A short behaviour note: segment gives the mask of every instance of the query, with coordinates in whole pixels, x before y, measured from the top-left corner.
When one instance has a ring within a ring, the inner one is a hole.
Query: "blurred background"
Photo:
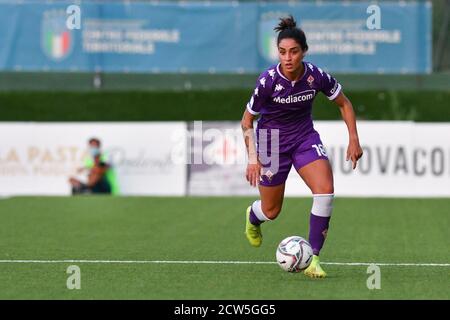
[[[68,180],[88,158],[87,140],[92,137],[100,138],[105,156],[114,169],[119,195],[255,195],[256,191],[247,185],[244,177],[245,153],[239,122],[259,74],[277,61],[274,27],[281,16],[292,14],[305,31],[310,49],[305,59],[337,77],[353,104],[359,121],[360,138],[365,153],[356,172],[344,161],[347,136],[338,108],[320,95],[316,100],[313,115],[329,154],[336,177],[336,194],[350,196],[450,196],[450,111],[449,1],[124,1],[26,1],[0,0],[0,195],[67,195],[72,193]],[[290,196],[310,194],[293,173],[289,177],[286,194]]]
[[[120,1],[0,0],[0,284],[0,299],[269,299],[449,299],[448,258],[450,197],[450,1]],[[278,63],[274,29],[280,18],[291,13],[305,31],[310,50],[305,59],[337,78],[355,109],[360,140],[364,153],[355,171],[345,159],[348,133],[337,106],[319,93],[313,107],[314,126],[319,132],[334,171],[335,199],[331,228],[320,257],[331,279],[320,284],[306,277],[286,273],[275,265],[275,252],[280,241],[291,234],[307,237],[312,196],[294,170],[288,177],[282,217],[263,227],[264,245],[255,250],[244,237],[244,211],[259,195],[245,180],[246,154],[239,122],[261,72]],[[70,270],[75,264],[81,266],[82,290],[69,290]],[[382,290],[373,290],[369,285],[374,264],[382,268]],[[88,184],[100,176],[94,188]],[[92,196],[101,190],[108,196]]]

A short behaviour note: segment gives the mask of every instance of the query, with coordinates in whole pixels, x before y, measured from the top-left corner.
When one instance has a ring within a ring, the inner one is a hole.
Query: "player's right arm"
[[[245,144],[247,149],[248,161],[246,172],[246,178],[252,186],[256,187],[259,181],[261,169],[261,165],[258,159],[256,147],[256,141],[253,126],[253,121],[260,113],[270,93],[270,89],[271,85],[269,83],[271,77],[266,70],[259,76],[253,93],[249,101],[246,106],[241,122],[241,126],[243,131]]]
[[[241,127],[243,131],[244,139],[246,147],[248,158],[248,162],[246,172],[246,179],[251,185],[256,187],[260,177],[261,166],[258,160],[254,134],[253,123],[255,116],[247,110],[245,110],[241,121]]]

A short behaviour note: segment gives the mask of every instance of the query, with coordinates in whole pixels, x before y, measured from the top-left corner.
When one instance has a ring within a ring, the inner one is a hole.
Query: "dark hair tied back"
[[[290,16],[284,18],[280,18],[279,24],[273,29],[278,32],[277,46],[282,39],[289,38],[293,39],[299,44],[303,51],[307,51],[308,47],[305,34],[303,30],[297,27],[297,24],[292,15],[288,15]]]
[[[291,14],[290,16],[289,16],[285,18],[280,18],[280,21],[277,27],[274,28],[275,31],[280,32],[284,31],[284,30],[296,28],[296,22]]]

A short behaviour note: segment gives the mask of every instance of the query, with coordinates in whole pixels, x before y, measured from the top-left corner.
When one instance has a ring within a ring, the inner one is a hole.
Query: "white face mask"
[[[94,158],[100,154],[100,149],[97,147],[90,147],[89,150],[90,155]]]

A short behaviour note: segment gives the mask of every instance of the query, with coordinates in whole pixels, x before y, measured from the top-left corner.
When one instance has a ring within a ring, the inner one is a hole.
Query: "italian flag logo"
[[[61,59],[67,55],[69,51],[70,47],[70,33],[67,31],[60,33],[55,33],[48,31],[45,36],[45,47],[48,54],[55,59]]]
[[[44,12],[42,20],[41,31],[41,47],[46,56],[52,60],[59,61],[69,56],[73,45],[73,36],[71,30],[68,29],[66,25],[66,14],[64,10],[53,9]]]

